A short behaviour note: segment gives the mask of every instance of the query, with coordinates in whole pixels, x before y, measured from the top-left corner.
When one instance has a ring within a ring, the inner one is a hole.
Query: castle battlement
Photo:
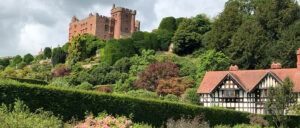
[[[111,17],[104,16],[97,13],[93,14],[94,13],[89,13],[88,17],[79,21],[76,17],[77,16],[73,16],[69,25],[69,42],[71,41],[72,37],[81,34],[87,33],[96,35],[103,39],[118,38],[130,36],[133,32],[141,30],[140,29],[140,21],[135,20],[136,10],[120,7],[115,8],[115,4],[113,4],[111,11]]]

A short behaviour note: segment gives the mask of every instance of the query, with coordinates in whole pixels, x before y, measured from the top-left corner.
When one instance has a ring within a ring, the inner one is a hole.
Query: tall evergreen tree
[[[61,63],[65,63],[66,58],[66,54],[61,47],[57,47],[59,48],[55,48],[53,49],[51,61],[53,66],[55,66],[57,64]]]
[[[257,0],[255,3],[256,7],[254,15],[255,20],[259,22],[265,30],[267,30],[272,39],[277,40],[278,38],[278,33],[294,22],[295,20],[299,19],[299,7],[296,1],[294,0],[265,0],[261,1]]]
[[[214,22],[212,25],[212,29],[210,33],[209,34],[210,37],[209,38],[208,48],[210,49],[214,49],[218,51],[224,51],[231,43],[231,39],[234,34],[242,23],[242,16],[243,18],[242,12],[240,9],[240,5],[238,1],[233,1],[231,0],[226,3],[224,11],[222,12]]]
[[[284,67],[288,68],[292,68],[296,67],[296,63],[295,63],[297,60],[296,54],[295,54],[298,48],[300,48],[300,35],[299,37],[300,29],[300,20],[298,20],[293,24],[291,25],[286,29],[280,32],[279,36],[279,40],[278,40],[276,45],[271,49],[272,53],[270,54],[273,56],[273,60],[275,61],[279,61],[282,65]]]
[[[265,59],[267,59],[266,54],[266,48],[268,48],[268,42],[267,44],[268,39],[267,32],[255,21],[251,19],[249,19],[243,23],[235,34],[233,35],[231,44],[226,51],[226,52],[229,57],[232,64],[236,64],[242,69],[250,69],[265,68],[269,68],[269,66],[270,62]]]
[[[86,40],[84,36],[85,35],[79,35],[72,38],[72,40],[71,45],[69,49],[69,55],[67,59],[67,62],[68,66],[71,66],[75,64],[76,62],[81,61],[85,59],[86,59],[87,55],[86,48]]]

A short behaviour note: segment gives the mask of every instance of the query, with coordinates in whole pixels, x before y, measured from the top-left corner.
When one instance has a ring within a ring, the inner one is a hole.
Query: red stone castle
[[[73,37],[71,36],[75,36],[79,34],[84,34],[84,33],[97,35],[99,37],[103,39],[109,39],[114,38],[116,39],[130,36],[133,32],[141,30],[140,29],[140,22],[136,20],[135,21],[136,10],[131,10],[126,8],[120,7],[115,8],[115,4],[113,4],[111,11],[111,17],[102,16],[97,13],[94,16],[91,12],[89,15],[86,19],[80,20],[79,20],[74,16],[73,16],[70,24],[69,25],[69,43]]]

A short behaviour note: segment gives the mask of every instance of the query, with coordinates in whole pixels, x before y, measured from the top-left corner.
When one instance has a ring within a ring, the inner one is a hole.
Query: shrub
[[[64,121],[69,120],[73,117],[78,117],[78,119],[83,119],[86,111],[94,113],[99,113],[105,110],[108,114],[115,115],[121,115],[128,116],[132,113],[134,116],[132,119],[133,122],[144,122],[150,124],[155,127],[159,127],[165,123],[169,118],[178,119],[184,116],[190,116],[193,118],[198,115],[203,115],[206,121],[209,120],[210,125],[213,126],[222,124],[232,126],[236,124],[249,123],[247,116],[250,113],[221,108],[211,108],[194,105],[164,101],[160,100],[136,98],[128,96],[112,94],[100,93],[90,91],[71,89],[55,87],[34,85],[16,82],[17,81],[4,80],[0,80],[0,103],[11,104],[17,98],[24,101],[32,110],[43,107],[46,111],[52,111],[55,115],[59,115],[63,116]],[[299,116],[291,116],[291,120],[288,127],[296,127],[300,118]],[[272,121],[271,116],[265,115],[265,118]]]
[[[17,65],[17,69],[23,69],[27,64],[26,63],[22,61],[23,62],[18,63]]]
[[[71,71],[70,69],[64,66],[60,66],[62,67],[57,67],[56,69],[52,71],[51,76],[54,77],[62,77],[70,75]]]
[[[9,66],[5,68],[4,71],[1,72],[1,77],[5,77],[3,78],[8,77],[16,77],[17,73],[15,69],[16,68],[10,67]]]
[[[112,91],[109,87],[103,86],[102,86],[98,88],[98,92],[112,93]]]
[[[49,127],[54,128],[61,128],[63,123],[60,119],[54,116],[53,113],[45,111],[41,109],[36,109],[35,113],[31,113],[28,107],[22,101],[18,100],[14,102],[14,105],[12,109],[11,105],[7,105],[2,104],[0,108],[0,127],[3,128],[45,128]]]
[[[117,80],[119,80],[122,74],[118,71],[114,71],[114,70],[106,74],[105,79],[106,83],[110,84],[114,84]]]
[[[171,101],[179,101],[179,99],[176,95],[170,94],[166,95],[164,98],[164,100]]]
[[[198,104],[199,102],[199,95],[197,93],[197,89],[199,88],[195,87],[197,88],[190,88],[186,90],[186,91],[182,96],[182,101],[188,103],[194,104]]]
[[[0,71],[3,71],[5,68],[3,65],[0,65]]]
[[[181,119],[175,121],[175,120],[171,119],[170,118],[167,122],[167,128],[209,128],[209,124],[203,120],[204,119],[200,116],[197,116],[193,119],[186,119],[182,117]]]
[[[262,126],[269,126],[269,122],[264,119],[263,118],[262,116],[253,114],[251,114],[247,116],[250,120],[250,124],[253,126],[257,125]]]
[[[142,52],[140,56],[136,54],[136,55],[130,58],[130,59],[132,66],[130,67],[129,74],[133,76],[136,76],[136,72],[137,73],[141,71],[147,67],[148,65],[156,62],[155,53],[155,51],[153,50],[142,50]]]
[[[133,85],[138,79],[139,81],[138,77],[134,76],[130,77],[129,78],[125,80],[124,84],[122,84],[122,88],[126,91],[133,90],[134,89]]]
[[[49,86],[63,87],[67,88],[71,86],[70,85],[66,79],[64,78],[57,78],[55,79],[54,79],[50,82]]]
[[[156,93],[148,91],[143,91],[142,94],[141,92],[139,96],[145,98],[159,99],[159,98]]]
[[[130,59],[128,57],[124,57],[116,61],[114,65],[113,64],[113,69],[122,73],[128,73],[130,69],[131,64],[132,66]]]
[[[79,85],[75,87],[77,88],[80,89],[88,90],[92,90],[93,89],[93,85],[87,82],[84,82]]]

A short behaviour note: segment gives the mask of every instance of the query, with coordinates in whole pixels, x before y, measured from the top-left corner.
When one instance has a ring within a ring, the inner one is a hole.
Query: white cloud
[[[45,26],[41,24],[26,24],[21,30],[20,37],[20,41],[17,46],[17,51],[23,53],[28,53],[34,51],[39,51],[40,48],[42,48],[42,43],[43,45],[46,39],[47,41],[47,39],[50,34],[51,30]]]
[[[101,15],[110,16],[111,5],[114,3],[118,6],[137,10],[137,14],[136,19],[141,21],[141,30],[146,31],[150,31],[153,29],[157,28],[162,18],[167,16],[182,17],[188,17],[195,16],[203,13],[212,18],[219,14],[224,9],[224,5],[227,0],[90,0],[86,1],[82,0],[0,0],[0,19],[0,56],[14,56],[18,54],[23,55],[27,53],[37,54],[40,49],[41,48],[54,46],[55,48],[58,44],[62,45],[68,41],[68,27],[72,16],[76,15],[79,19],[86,18],[90,12],[95,13],[97,12]]]

